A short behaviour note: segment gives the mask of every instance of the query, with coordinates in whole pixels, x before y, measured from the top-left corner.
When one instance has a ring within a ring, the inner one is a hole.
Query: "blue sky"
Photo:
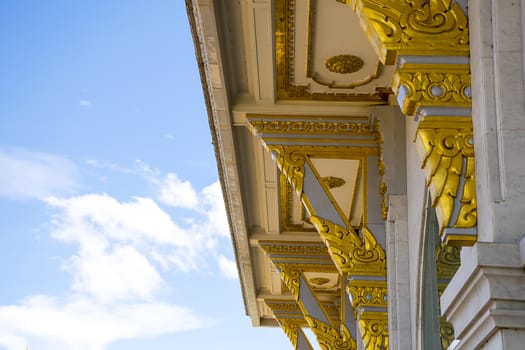
[[[201,87],[183,0],[41,1],[12,0],[0,2],[0,182],[0,349],[64,350],[171,349],[290,349],[290,344],[280,329],[253,328],[244,311],[218,179]]]

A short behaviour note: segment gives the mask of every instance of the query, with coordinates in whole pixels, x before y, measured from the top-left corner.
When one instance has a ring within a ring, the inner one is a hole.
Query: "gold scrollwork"
[[[447,245],[443,241],[436,251],[436,264],[437,274],[438,278],[443,279],[450,279],[453,277],[460,265],[460,247]]]
[[[440,335],[441,339],[442,349],[448,349],[455,337],[454,334],[454,330],[453,326],[450,322],[446,321],[445,317],[440,317]]]
[[[429,188],[438,219],[441,234],[444,228],[471,228],[476,226],[477,218],[475,187],[474,150],[472,142],[473,138],[472,123],[470,118],[450,117],[427,117],[419,126],[417,133],[417,139],[422,147],[423,158],[422,167],[426,171]]]
[[[344,54],[340,54],[342,55],[337,55],[330,58],[326,60],[325,65],[328,70],[335,73],[342,74],[348,74],[356,72],[360,70],[364,66],[364,61],[360,57],[352,55]]]
[[[469,34],[467,17],[457,2],[450,0],[351,0],[341,1],[352,7],[361,19],[361,23],[370,40],[381,60],[387,64],[392,64],[397,53],[417,55],[469,55]]]
[[[420,107],[436,106],[457,107],[471,107],[470,87],[471,82],[469,65],[458,65],[436,64],[431,65],[421,64],[407,64],[397,70],[394,76],[393,88],[397,96],[403,86],[406,90],[406,94],[401,108],[404,114],[408,116],[414,116]]]
[[[362,228],[362,238],[352,229],[346,229],[327,220],[312,215],[311,220],[318,231],[328,248],[334,262],[341,273],[346,273],[352,275],[365,275],[384,276],[386,273],[386,256],[384,251],[378,243],[372,233],[365,227]]]
[[[359,325],[361,332],[365,350],[375,350],[388,349],[388,320],[386,312],[367,312],[360,315],[359,320]]]
[[[358,346],[352,337],[347,327],[343,324],[340,325],[340,331],[333,327],[313,317],[305,315],[305,319],[316,337],[321,349],[326,350],[355,350]]]

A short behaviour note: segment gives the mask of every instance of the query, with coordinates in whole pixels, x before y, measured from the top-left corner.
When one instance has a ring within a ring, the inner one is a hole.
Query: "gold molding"
[[[420,122],[417,132],[416,140],[423,158],[422,166],[425,170],[433,206],[436,210],[441,235],[445,228],[458,228],[462,229],[475,227],[477,223],[477,216],[475,186],[474,156],[472,122],[470,117],[426,117],[424,121]],[[462,238],[461,236],[456,244],[470,245],[475,242],[476,236]]]
[[[378,121],[376,121],[375,130],[377,130],[379,150],[378,165],[378,170],[381,177],[381,181],[379,189],[379,192],[382,198],[381,205],[381,212],[383,220],[387,220],[388,210],[387,197],[387,193],[388,187],[385,181],[386,164],[383,159],[383,145],[384,141],[380,126]]]
[[[299,134],[340,135],[357,135],[376,136],[376,131],[372,129],[368,123],[350,122],[311,121],[295,120],[267,120],[267,116],[249,115],[248,125],[251,132],[257,135],[265,133],[272,134]],[[254,120],[257,118],[265,118],[265,120]]]
[[[357,13],[361,20],[361,24],[375,50],[382,62],[386,64],[394,64],[397,54],[410,55],[433,55],[437,56],[452,55],[469,56],[469,37],[468,20],[462,9],[455,1],[449,0],[348,0],[344,1],[338,0],[347,4]]]
[[[294,42],[295,30],[295,0],[275,0],[276,23],[275,42],[276,47],[275,52],[277,79],[277,95],[279,100],[300,100],[362,102],[375,103],[386,103],[391,92],[390,88],[376,88],[375,94],[337,93],[313,93],[309,91],[308,86],[295,85],[293,76],[294,68],[294,62],[293,58],[295,54]]]
[[[264,251],[268,254],[288,255],[297,256],[295,255],[322,256],[320,257],[328,256],[328,249],[326,246],[319,244],[312,245],[311,243],[307,242],[293,242],[293,244],[288,242],[276,241],[261,241],[259,244]]]

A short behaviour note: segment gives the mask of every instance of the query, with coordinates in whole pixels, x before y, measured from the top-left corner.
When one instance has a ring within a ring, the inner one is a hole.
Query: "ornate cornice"
[[[467,56],[469,52],[469,39],[468,20],[462,9],[455,1],[448,0],[336,0],[351,6],[361,19],[362,26],[381,60],[387,64],[393,64],[396,54],[413,55],[462,55]]]

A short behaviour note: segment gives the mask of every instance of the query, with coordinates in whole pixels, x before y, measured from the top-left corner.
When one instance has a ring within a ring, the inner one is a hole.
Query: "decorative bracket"
[[[451,117],[428,117],[420,123],[416,138],[423,160],[422,166],[425,170],[433,206],[436,210],[440,231],[443,240],[452,245],[473,245],[477,239],[476,229],[477,219],[475,184],[473,137],[471,118]]]
[[[348,5],[357,13],[360,18],[362,26],[382,62],[386,64],[393,64],[397,54],[410,55],[452,55],[469,56],[469,34],[467,17],[461,8],[455,1],[449,0],[336,0]]]

